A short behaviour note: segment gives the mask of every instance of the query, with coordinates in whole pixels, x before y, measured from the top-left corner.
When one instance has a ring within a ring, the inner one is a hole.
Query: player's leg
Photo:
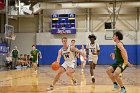
[[[33,70],[36,71],[37,69],[37,63],[35,62],[33,62],[32,65]]]
[[[65,71],[66,70],[62,67],[60,67],[60,69],[56,76],[55,77],[53,83],[53,85],[55,85],[57,81],[58,81],[60,77]]]
[[[46,89],[49,90],[53,90],[54,88],[55,83],[56,84],[60,77],[65,71],[65,68],[61,67],[60,67],[59,71],[55,77],[52,84]]]
[[[106,72],[111,80],[112,80],[114,87],[113,86],[113,91],[119,88],[119,87],[116,81],[113,73],[116,68],[117,68],[117,64],[115,64],[117,63],[113,64],[107,68]]]
[[[81,72],[83,72],[85,67],[86,61],[81,61]]]
[[[109,66],[106,71],[106,72],[111,80],[113,81],[111,82],[116,82],[113,74],[114,70],[115,69],[111,66]]]
[[[93,61],[89,61],[90,71],[91,76],[93,84],[94,83],[95,83],[94,71],[96,66],[96,65]]]
[[[66,74],[69,76],[73,83],[73,85],[77,85],[77,82],[73,75],[75,71],[74,68],[70,67],[68,67],[66,71]]]
[[[114,76],[117,82],[121,88],[121,89],[120,93],[126,93],[126,90],[123,84],[122,80],[119,75],[119,74],[123,72],[126,67],[124,69],[121,67],[117,67],[115,71],[114,72]]]
[[[36,58],[32,58],[32,67],[34,71],[37,71],[37,59]]]

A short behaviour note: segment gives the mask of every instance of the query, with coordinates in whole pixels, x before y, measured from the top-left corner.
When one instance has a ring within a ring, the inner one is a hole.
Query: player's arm
[[[60,58],[61,60],[62,53],[61,49],[58,51],[57,62],[60,63]]]
[[[33,54],[31,50],[30,55],[32,58],[33,56]]]
[[[79,50],[76,48],[72,46],[71,45],[71,50],[77,52],[84,57],[85,61],[87,59],[85,54],[84,56],[84,53],[83,53]]]
[[[86,49],[86,53],[88,56],[89,53],[89,49],[87,47]]]
[[[96,50],[98,51],[93,53],[94,55],[98,55],[100,52],[100,50]]]
[[[96,48],[98,50],[93,52],[95,53],[92,54],[96,55],[99,55],[100,51],[100,49],[99,44],[96,44]]]
[[[128,63],[128,57],[127,52],[122,43],[118,43],[117,45],[120,50],[121,50],[121,54],[123,58],[124,62],[124,65],[127,65]]]
[[[42,55],[41,51],[39,51],[39,55],[42,60]]]
[[[76,52],[76,57],[79,58],[80,57],[80,53]]]
[[[100,52],[100,50],[97,50],[97,56]]]
[[[115,54],[113,53],[111,53],[110,56],[114,61],[115,58]]]
[[[86,45],[86,53],[88,56],[89,52],[89,45]]]
[[[37,65],[38,63],[38,57],[39,53],[37,53]]]

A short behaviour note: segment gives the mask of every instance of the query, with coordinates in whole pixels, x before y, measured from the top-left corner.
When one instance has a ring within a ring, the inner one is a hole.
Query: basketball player
[[[57,62],[60,63],[60,59],[63,54],[63,56],[65,61],[64,62],[61,66],[59,70],[57,75],[56,75],[52,84],[53,85],[51,85],[46,89],[49,90],[53,90],[54,88],[54,86],[59,79],[61,75],[65,72],[66,72],[67,76],[69,76],[71,79],[74,85],[77,85],[77,83],[73,76],[74,71],[75,67],[74,68],[75,64],[75,58],[73,54],[74,51],[79,53],[84,56],[85,61],[86,60],[86,56],[82,54],[83,53],[79,51],[81,50],[79,50],[73,46],[69,46],[67,42],[67,37],[63,37],[62,40],[63,47],[58,51]]]
[[[98,54],[100,53],[100,49],[99,44],[95,42],[96,38],[97,37],[93,34],[89,35],[88,37],[90,41],[90,45],[89,43],[86,47],[87,54],[88,56],[88,60],[90,67],[90,72],[93,84],[94,83],[95,83],[94,71],[98,60]]]
[[[108,75],[114,84],[114,86],[113,90],[115,90],[119,88],[120,85],[121,89],[120,93],[126,93],[126,90],[122,82],[122,80],[119,75],[121,73],[125,70],[128,64],[128,59],[127,52],[123,45],[123,43],[119,40],[123,40],[123,34],[120,32],[118,31],[114,33],[113,38],[113,39],[116,44],[115,48],[114,49],[115,57],[116,61],[117,62],[111,65],[111,66],[107,68],[107,71],[106,71]],[[112,53],[111,55],[113,55]],[[119,87],[118,85],[119,83]]]
[[[75,68],[79,65],[77,61],[77,60],[79,57],[79,53],[74,51],[73,54],[75,58]],[[73,38],[71,41],[71,46],[72,46],[76,48],[75,42],[76,42]]]
[[[80,55],[81,67],[81,72],[83,72],[86,64],[86,59],[85,61],[82,55]],[[83,44],[80,50],[85,56],[86,54],[86,48],[85,50],[84,46]]]
[[[35,71],[37,71],[37,66],[38,60],[39,50],[35,48],[37,47],[34,45],[32,45],[32,49],[31,53],[32,59],[32,66]]]

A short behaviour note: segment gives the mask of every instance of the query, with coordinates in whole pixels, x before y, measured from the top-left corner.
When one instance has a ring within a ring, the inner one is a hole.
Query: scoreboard
[[[68,34],[76,34],[76,18],[75,14],[53,14],[52,16],[51,29],[51,33],[54,34],[59,34],[63,33]]]

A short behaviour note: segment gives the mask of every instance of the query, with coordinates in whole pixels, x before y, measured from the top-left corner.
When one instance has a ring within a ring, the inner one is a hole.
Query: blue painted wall
[[[58,50],[63,46],[60,45],[37,45],[37,47],[42,53],[43,58],[39,60],[39,63],[43,65],[47,64],[48,65],[49,65],[56,60],[58,54]],[[100,53],[98,61],[98,64],[104,64],[104,65],[108,64],[112,64],[114,62],[110,57],[110,53],[114,52],[114,45],[100,45],[101,52]],[[125,45],[125,47],[128,53],[129,58],[129,62],[132,64],[140,64],[140,59],[138,58],[140,54],[138,51],[140,51],[140,44],[139,46],[135,45]],[[62,56],[61,61],[60,63],[62,64],[64,59],[63,58]],[[77,45],[77,48],[80,49],[81,47],[81,45]],[[80,60],[77,61],[80,63]]]
[[[137,64],[140,65],[140,45],[137,45],[137,56],[136,54],[137,60]]]

